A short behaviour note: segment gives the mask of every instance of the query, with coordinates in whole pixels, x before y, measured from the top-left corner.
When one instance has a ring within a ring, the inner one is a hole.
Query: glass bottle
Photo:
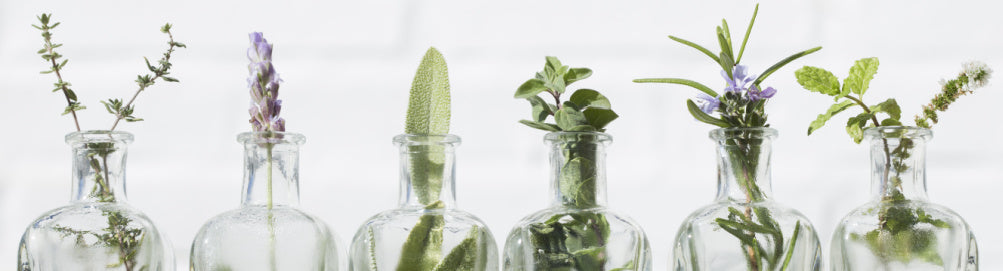
[[[497,248],[491,233],[485,224],[476,217],[457,208],[455,197],[455,149],[460,143],[460,137],[453,135],[420,135],[405,134],[394,137],[393,142],[398,146],[400,153],[400,197],[398,208],[382,212],[368,219],[358,230],[351,245],[349,269],[355,271],[367,270],[374,271],[394,270],[407,271],[497,270]]]
[[[643,230],[631,218],[611,212],[606,206],[605,148],[612,139],[608,134],[593,132],[554,132],[546,135],[545,140],[550,146],[551,178],[550,182],[551,206],[528,216],[518,222],[508,236],[504,252],[504,270],[578,270],[587,271],[618,270],[651,270],[651,257],[649,243]]]
[[[695,211],[683,222],[677,234],[672,259],[673,270],[712,270],[716,271],[737,270],[821,270],[821,250],[815,229],[806,217],[796,210],[784,206],[773,200],[771,184],[771,162],[772,142],[778,133],[773,128],[723,128],[710,131],[710,136],[717,144],[718,189],[714,202]]]
[[[131,133],[116,131],[82,131],[68,134],[65,139],[73,150],[72,185],[71,201],[69,205],[46,212],[28,226],[20,243],[18,255],[18,271],[66,270],[174,271],[173,252],[168,240],[147,216],[129,204],[126,197],[125,166],[128,145],[134,140]]]
[[[244,145],[244,180],[240,207],[215,216],[204,224],[193,241],[190,258],[190,270],[238,270],[242,271],[257,270],[339,270],[338,248],[335,235],[323,221],[299,208],[299,146],[306,140],[301,134],[282,132],[247,132],[238,135],[238,141]]]
[[[845,216],[834,232],[831,251],[831,270],[907,270],[912,271],[935,270],[978,270],[977,246],[971,228],[958,214],[948,208],[928,201],[926,186],[925,161],[925,144],[933,135],[929,129],[913,127],[890,126],[865,129],[864,136],[871,142],[872,199]]]

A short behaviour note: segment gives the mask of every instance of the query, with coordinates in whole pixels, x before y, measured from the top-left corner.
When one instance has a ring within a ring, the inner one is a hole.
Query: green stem
[[[799,221],[797,221],[795,227],[794,231],[792,235],[791,241],[788,247],[788,250],[786,254],[785,259],[781,268],[780,271],[786,270],[793,255],[794,248],[798,237],[801,226]]]
[[[267,152],[267,208],[268,216],[267,220],[269,233],[270,265],[273,271],[277,269],[275,242],[276,242],[275,235],[273,207],[273,152],[272,154],[273,146],[270,142],[266,144]]]

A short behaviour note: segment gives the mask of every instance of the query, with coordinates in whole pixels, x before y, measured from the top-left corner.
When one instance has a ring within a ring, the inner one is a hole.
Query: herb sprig
[[[567,101],[562,102],[561,97],[567,90],[567,86],[573,83],[591,77],[592,71],[587,68],[571,68],[561,63],[556,57],[548,56],[543,71],[536,73],[535,78],[529,79],[518,88],[514,97],[528,100],[532,107],[532,120],[520,120],[519,122],[530,127],[551,132],[564,131],[587,132],[605,132],[605,126],[619,117],[611,108],[609,100],[597,91],[590,89],[579,89],[573,92]],[[538,95],[546,92],[555,103],[548,103]],[[546,123],[548,117],[554,117],[554,123]]]
[[[130,227],[131,219],[116,211],[103,211],[102,215],[106,217],[108,226],[102,233],[74,230],[64,226],[55,227],[66,236],[75,235],[80,240],[85,235],[91,235],[98,239],[97,243],[107,247],[118,248],[119,260],[116,266],[120,265],[131,271],[137,268],[135,258],[141,241],[145,236],[143,229]],[[41,74],[55,74],[57,80],[53,92],[61,91],[67,103],[62,115],[69,114],[73,116],[75,129],[82,132],[76,112],[87,108],[78,99],[76,92],[70,88],[71,84],[63,78],[62,72],[69,60],[55,50],[64,44],[53,43],[51,30],[59,26],[61,22],[50,23],[52,14],[42,14],[37,17],[40,25],[31,25],[40,31],[44,41],[43,48],[36,52],[51,66]],[[129,122],[142,121],[133,115],[135,107],[133,103],[140,93],[160,79],[171,82],[178,82],[177,78],[167,77],[171,67],[170,58],[176,47],[186,47],[186,45],[175,41],[170,31],[171,26],[168,22],[159,30],[169,36],[168,48],[156,65],[151,65],[147,59],[146,64],[153,75],[140,75],[136,81],[140,86],[127,104],[118,99],[111,99],[102,102],[109,113],[115,115],[115,120],[109,131],[113,131],[121,120]],[[118,201],[111,190],[107,161],[110,154],[117,150],[111,143],[87,143],[90,151],[87,155],[90,160],[89,164],[94,173],[94,180],[97,184],[89,194],[99,202],[110,203]],[[147,267],[137,267],[142,270]]]
[[[903,204],[908,200],[902,192],[902,173],[910,169],[908,162],[915,144],[911,138],[897,138],[898,145],[893,149],[887,138],[882,138],[885,163],[882,180],[887,180],[889,190],[881,195],[882,206],[878,211],[879,227],[861,236],[852,237],[866,240],[870,249],[882,258],[907,262],[915,257],[931,263],[941,264],[942,260],[935,247],[937,236],[931,229],[920,228],[920,224],[926,224],[935,228],[950,228],[949,224],[928,214],[922,209]],[[864,102],[864,95],[878,69],[879,61],[874,57],[857,60],[850,69],[848,77],[842,83],[829,71],[816,67],[806,66],[794,72],[798,81],[805,89],[834,97],[835,103],[824,113],[819,115],[808,127],[809,135],[822,127],[834,116],[852,107],[858,107],[863,111],[847,120],[846,133],[858,144],[863,140],[863,129],[903,125],[900,119],[902,112],[896,100],[892,98],[871,106]],[[921,114],[915,117],[916,126],[929,128],[939,120],[937,111],[943,112],[962,95],[971,94],[975,89],[986,85],[992,71],[982,62],[973,62],[964,64],[964,70],[954,79],[941,83],[942,89],[929,104],[923,106]],[[886,117],[879,121],[878,114],[882,114]],[[891,240],[880,236],[892,236]]]

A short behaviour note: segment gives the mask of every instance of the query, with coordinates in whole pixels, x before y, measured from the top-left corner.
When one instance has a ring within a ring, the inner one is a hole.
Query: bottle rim
[[[244,132],[237,135],[237,141],[244,144],[281,144],[286,143],[299,145],[304,144],[306,140],[304,135],[298,133],[284,132],[254,131],[256,132]]]
[[[67,134],[64,138],[65,142],[72,145],[80,143],[106,143],[110,142],[115,143],[133,143],[134,137],[132,133],[121,131],[97,130],[86,130],[84,131],[72,132]]]
[[[747,138],[772,139],[780,136],[777,130],[769,127],[732,127],[728,128],[720,128],[712,130],[708,133],[709,138],[716,140],[720,140],[738,137]]]
[[[894,138],[917,138],[927,140],[931,139],[933,135],[932,129],[912,126],[880,126],[878,127],[874,127],[864,130],[864,138],[869,139]]]

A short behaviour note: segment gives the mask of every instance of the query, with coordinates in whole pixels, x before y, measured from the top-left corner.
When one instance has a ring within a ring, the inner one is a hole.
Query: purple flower
[[[768,87],[764,90],[760,91],[757,86],[752,86],[748,91],[748,96],[750,100],[754,101],[771,98],[776,94],[776,90],[772,87]]]
[[[729,79],[727,72],[723,70],[721,72],[722,77],[724,78],[727,83],[726,89],[724,90],[728,92],[741,93],[741,91],[749,89],[746,86],[757,78],[755,75],[749,76],[747,67],[743,65],[736,65],[733,69],[732,73],[733,77]]]
[[[701,111],[705,113],[710,114],[720,106],[720,100],[707,94],[702,93],[697,96],[697,100],[696,102]]]
[[[272,45],[267,43],[260,31],[249,34],[251,45],[247,52],[248,59],[252,62],[248,65],[249,72],[248,85],[250,89],[251,100],[249,112],[251,117],[250,122],[254,131],[285,131],[285,121],[279,117],[282,101],[277,99],[279,86],[282,82],[271,63]]]

